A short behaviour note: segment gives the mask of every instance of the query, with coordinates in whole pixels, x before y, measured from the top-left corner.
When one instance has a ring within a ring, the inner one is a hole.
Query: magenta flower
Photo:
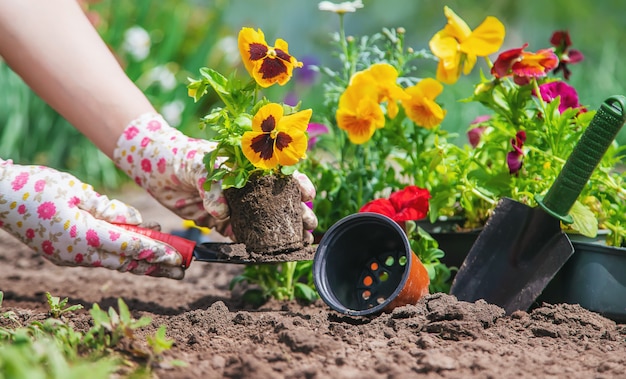
[[[326,125],[318,123],[309,123],[307,128],[308,138],[309,136],[308,145],[308,150],[310,150],[314,147],[317,142],[317,137],[324,134],[328,133],[330,131]]]
[[[89,246],[94,247],[98,247],[100,246],[100,242],[99,237],[96,231],[92,229],[89,229],[86,234],[86,240]]]
[[[127,128],[123,133],[126,139],[129,140],[133,139],[139,132],[139,130],[137,127],[133,126]]]
[[[147,173],[148,173],[152,172],[152,168],[151,163],[149,159],[142,159],[141,164],[142,170]]]
[[[559,59],[559,64],[554,71],[555,74],[562,70],[566,80],[569,80],[571,72],[567,66],[569,64],[574,64],[580,62],[584,59],[584,55],[579,51],[575,49],[570,49],[571,41],[568,30],[563,30],[553,32],[549,42],[555,47],[555,52]]]
[[[39,216],[40,219],[46,220],[50,219],[54,216],[56,212],[56,208],[53,202],[45,202],[38,206],[37,212]]]
[[[22,172],[16,177],[12,183],[12,188],[15,192],[23,188],[23,186],[27,183],[29,178],[29,174],[26,172]]]
[[[545,83],[539,86],[539,91],[542,99],[547,102],[551,102],[557,98],[560,98],[559,111],[561,113],[570,108],[581,108],[581,111],[587,111],[580,105],[578,95],[574,87],[562,81],[554,81],[556,82]]]
[[[471,146],[475,149],[479,143],[483,134],[487,128],[484,124],[491,119],[491,115],[482,115],[475,118],[470,124],[470,126],[477,125],[469,130],[467,133],[467,136]]]
[[[507,166],[508,164],[510,174],[517,174],[521,168],[523,163],[523,158],[524,154],[522,148],[524,144],[526,139],[526,135],[525,131],[517,131],[515,138],[511,139],[511,144],[514,150],[507,154]]]
[[[77,207],[81,202],[80,198],[76,196],[72,196],[68,201],[68,207],[71,208]]]
[[[36,192],[43,192],[44,189],[46,184],[46,181],[42,179],[35,182],[34,188]]]

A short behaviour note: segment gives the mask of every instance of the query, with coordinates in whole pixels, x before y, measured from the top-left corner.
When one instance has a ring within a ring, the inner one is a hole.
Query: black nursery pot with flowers
[[[626,323],[626,248],[606,246],[601,242],[589,242],[573,241],[575,252],[572,256],[554,277],[537,300],[538,305],[544,302],[555,303],[563,303],[578,304],[587,309],[601,314],[618,322]]]
[[[534,306],[538,306],[545,302],[553,304],[565,303],[572,304],[578,304],[584,308],[600,314],[617,322],[626,323],[626,248],[605,245],[604,237],[594,239],[570,235],[575,252],[548,284],[542,293],[535,302]],[[426,220],[422,220],[417,223],[427,231],[437,240],[440,249],[445,252],[445,256],[440,261],[450,267],[460,267],[480,232],[478,229],[469,231],[453,231],[459,226],[454,220],[450,221],[431,223]]]

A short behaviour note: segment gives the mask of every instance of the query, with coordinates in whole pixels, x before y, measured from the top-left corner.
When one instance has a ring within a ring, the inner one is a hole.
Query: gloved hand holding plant
[[[306,130],[313,111],[271,102],[265,98],[257,99],[259,89],[268,87],[276,83],[283,85],[290,79],[294,68],[303,66],[293,56],[289,55],[287,42],[277,39],[275,47],[268,46],[262,31],[244,27],[239,34],[239,48],[245,67],[254,80],[249,83],[243,83],[235,78],[227,78],[211,68],[201,68],[201,79],[191,81],[188,86],[190,95],[197,101],[211,88],[218,94],[225,106],[212,109],[202,120],[211,133],[210,138],[216,142],[216,147],[210,152],[205,151],[206,176],[205,189],[211,193],[217,189],[223,189],[231,210],[231,221],[235,237],[248,246],[263,251],[286,249],[312,243],[311,230],[317,226],[317,220],[311,209],[303,203],[314,199],[315,193],[314,187],[306,176],[296,171],[295,165],[306,156],[307,142]],[[259,180],[266,181],[275,180],[268,195],[246,194],[248,183]],[[294,181],[300,204],[292,204],[291,199],[279,200],[278,193],[290,192],[289,180]],[[235,220],[252,214],[260,216],[257,221],[246,219],[240,224]],[[283,234],[295,236],[288,241],[281,238]],[[237,203],[242,205],[241,211],[233,211]],[[250,235],[257,229],[261,230],[258,237]],[[263,201],[258,208],[251,208]]]

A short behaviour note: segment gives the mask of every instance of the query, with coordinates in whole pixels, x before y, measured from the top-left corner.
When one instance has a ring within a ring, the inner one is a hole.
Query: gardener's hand
[[[116,226],[110,223],[139,224],[142,220],[138,211],[117,200],[111,200],[99,194],[89,185],[83,183],[72,175],[41,166],[21,166],[0,159],[0,226],[57,265],[74,266],[103,267],[124,272],[181,279],[184,275],[181,255],[170,246]]]
[[[207,173],[203,160],[204,156],[216,148],[217,143],[204,140],[189,138],[171,126],[158,114],[149,113],[141,116],[128,125],[118,140],[117,147],[114,151],[114,160],[117,166],[124,170],[137,184],[144,188],[163,205],[185,219],[193,220],[197,225],[214,228],[220,233],[234,239],[230,226],[228,205],[219,185],[212,185],[210,191],[204,190]],[[301,189],[304,213],[303,222],[305,238],[309,241],[313,238],[308,231],[317,227],[317,220],[312,211],[303,203],[313,199],[316,191],[306,175],[296,174]]]

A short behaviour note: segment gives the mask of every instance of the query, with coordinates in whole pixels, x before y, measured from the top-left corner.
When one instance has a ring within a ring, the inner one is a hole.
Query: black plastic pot
[[[607,246],[601,243],[594,243],[573,241],[575,252],[548,285],[538,299],[538,302],[579,304],[586,309],[599,313],[618,322],[626,322],[626,249]]]
[[[428,293],[428,274],[411,249],[405,233],[399,225],[388,217],[374,213],[358,213],[346,217],[334,224],[323,236],[318,246],[313,263],[313,274],[316,287],[320,296],[332,309],[345,314],[360,316],[378,313],[402,305],[416,303],[420,298]]]

